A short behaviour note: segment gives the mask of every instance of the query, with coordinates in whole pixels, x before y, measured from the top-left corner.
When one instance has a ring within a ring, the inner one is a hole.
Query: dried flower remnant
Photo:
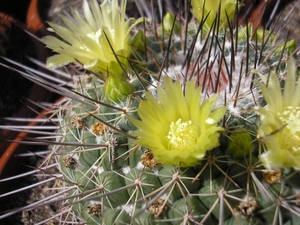
[[[263,175],[264,179],[267,183],[272,184],[279,183],[281,179],[281,174],[282,176],[281,170],[267,170],[265,171],[264,171]]]
[[[70,168],[75,168],[78,162],[77,161],[75,158],[69,155],[66,155],[63,159],[63,163],[65,167]]]
[[[72,127],[77,128],[82,128],[82,127],[84,123],[83,119],[77,114],[74,114],[70,119],[70,125],[71,123]]]
[[[95,125],[94,123],[91,129],[93,134],[97,136],[103,136],[107,128],[106,125],[100,122],[96,122]]]
[[[150,168],[154,168],[157,164],[157,162],[155,158],[154,157],[153,153],[149,150],[145,150],[145,151],[141,157],[141,162],[145,167]]]
[[[159,198],[148,208],[150,209],[148,209],[150,213],[156,216],[158,216],[162,214],[167,208],[168,205],[167,204],[165,200],[161,198]]]
[[[243,200],[243,201],[239,203],[239,205],[235,208],[235,212],[240,215],[247,218],[253,216],[255,212],[258,208],[259,206],[256,201],[253,197],[246,196]]]
[[[88,213],[94,216],[100,216],[101,214],[101,204],[95,203],[88,206]]]

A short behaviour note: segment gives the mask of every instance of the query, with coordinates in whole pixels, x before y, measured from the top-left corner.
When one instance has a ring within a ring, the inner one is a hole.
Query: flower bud
[[[120,102],[126,100],[127,96],[133,93],[134,91],[133,85],[127,81],[125,77],[120,76],[116,76],[112,74],[109,75],[104,87],[104,93],[107,100],[115,102]]]
[[[248,130],[244,129],[241,129],[231,134],[229,139],[228,146],[228,150],[227,148],[229,155],[233,158],[238,159],[248,156],[252,149],[252,139],[250,135]]]
[[[179,26],[178,21],[174,20],[175,18],[173,14],[169,12],[167,12],[163,19],[163,27],[164,31],[168,32],[169,34],[172,31],[173,33],[178,34],[179,32]],[[174,27],[173,26],[173,22],[174,24],[175,22]],[[171,30],[173,29],[173,31]]]

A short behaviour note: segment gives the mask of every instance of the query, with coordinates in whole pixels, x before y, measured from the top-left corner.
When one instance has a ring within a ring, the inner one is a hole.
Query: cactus
[[[55,199],[49,202],[62,201],[62,206],[55,219],[61,224],[258,224],[295,224],[300,213],[299,204],[299,175],[297,162],[291,161],[297,155],[298,131],[283,119],[278,122],[278,112],[283,117],[284,110],[272,112],[274,101],[271,94],[281,97],[280,86],[284,89],[283,99],[297,93],[295,62],[291,60],[287,63],[291,50],[280,46],[274,34],[252,29],[251,25],[236,29],[233,21],[217,12],[214,20],[205,21],[206,14],[184,24],[168,13],[156,31],[146,30],[150,20],[140,18],[137,23],[143,21],[144,25],[131,30],[127,21],[123,22],[125,3],[119,11],[118,1],[106,1],[101,5],[102,13],[107,8],[112,11],[117,9],[118,18],[126,28],[126,48],[114,49],[113,30],[101,27],[109,24],[99,25],[101,40],[107,42],[103,48],[110,61],[105,61],[102,57],[85,59],[84,55],[92,51],[85,43],[94,44],[90,39],[81,37],[81,33],[72,40],[68,41],[68,32],[76,32],[80,26],[94,25],[99,8],[94,0],[89,4],[84,0],[84,17],[73,11],[77,22],[62,17],[68,29],[50,24],[64,40],[47,37],[42,41],[59,54],[49,59],[48,65],[54,68],[73,61],[87,70],[74,77],[74,91],[70,91],[60,88],[67,95],[55,111],[60,121],[57,139],[47,160],[55,159],[61,179],[61,200]],[[274,148],[274,143],[287,141],[283,132],[292,132],[295,137],[288,137],[290,150]],[[291,104],[294,108],[290,121],[297,117],[298,101],[296,96]],[[231,0],[228,14],[233,15],[239,4]],[[287,82],[281,81],[280,75],[288,71]],[[274,157],[278,157],[275,164],[270,162]],[[277,68],[269,78],[268,73]],[[287,95],[287,89],[295,90]],[[268,118],[272,113],[274,120]],[[82,58],[75,58],[80,53]],[[196,6],[192,12],[196,14]],[[70,52],[75,44],[74,52]],[[288,154],[284,159],[279,158]]]

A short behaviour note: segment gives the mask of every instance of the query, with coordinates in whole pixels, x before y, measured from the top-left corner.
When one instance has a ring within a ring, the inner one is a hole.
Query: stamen
[[[284,139],[282,143],[287,146],[284,146],[288,148],[289,148],[296,152],[300,152],[300,107],[288,106],[284,112],[282,113],[278,113],[280,119],[285,125],[286,123],[286,127],[283,132]]]
[[[196,144],[198,136],[198,128],[194,125],[193,125],[191,120],[190,120],[186,122],[182,122],[181,123],[182,119],[178,119],[175,123],[173,121],[170,125],[170,129],[167,136],[168,144],[169,149],[180,150],[185,150],[192,145]]]

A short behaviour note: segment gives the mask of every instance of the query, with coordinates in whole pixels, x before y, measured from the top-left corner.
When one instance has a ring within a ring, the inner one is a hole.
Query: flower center
[[[173,121],[170,125],[170,129],[166,138],[167,138],[168,142],[168,147],[169,149],[180,150],[185,150],[192,145],[196,143],[198,136],[198,128],[194,125],[193,125],[191,120],[190,120],[186,122],[182,122],[182,119],[178,119],[175,123]]]
[[[287,148],[291,149],[295,152],[299,152],[300,150],[300,107],[298,107],[288,106],[286,110],[282,113],[278,113],[280,119],[286,126],[283,132],[283,136],[284,140],[282,142]]]

